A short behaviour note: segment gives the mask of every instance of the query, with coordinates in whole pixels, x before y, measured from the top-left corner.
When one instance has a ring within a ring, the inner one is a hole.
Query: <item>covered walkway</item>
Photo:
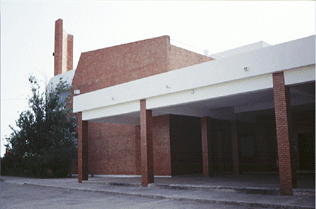
[[[225,170],[225,162],[223,150],[228,150],[232,160],[228,168],[234,173],[235,177],[230,177],[229,185],[232,186],[236,180],[247,176],[236,177],[243,171],[242,164],[248,163],[245,169],[253,168],[252,156],[263,159],[259,154],[262,149],[261,144],[255,149],[254,141],[263,142],[278,154],[272,156],[269,148],[261,155],[267,157],[266,161],[271,161],[273,166],[277,165],[279,172],[279,182],[272,181],[274,185],[281,189],[281,195],[293,195],[292,189],[298,186],[296,174],[299,165],[298,158],[298,142],[295,136],[304,130],[305,124],[294,124],[301,129],[294,130],[292,120],[294,110],[300,117],[302,111],[307,113],[314,112],[315,96],[315,35],[290,42],[253,51],[226,58],[215,60],[121,84],[80,95],[74,97],[74,112],[79,114],[78,159],[78,181],[88,180],[88,122],[127,124],[139,127],[138,133],[140,140],[139,146],[141,159],[142,187],[158,181],[159,177],[154,180],[153,151],[153,117],[158,116],[172,114],[199,118],[199,131],[201,147],[202,165],[203,174],[205,178],[203,183],[215,181],[216,176],[212,176],[214,165],[212,159],[212,134],[217,134],[217,142],[223,142],[222,138],[225,133],[229,133],[226,138],[230,140],[229,147],[225,149],[224,144],[217,143],[219,170]],[[243,140],[240,142],[240,123],[258,125],[257,129],[245,124]],[[213,119],[227,121],[229,126],[215,127]],[[267,127],[274,123],[273,130],[270,135],[260,127]],[[272,118],[273,123],[268,122],[264,117]],[[245,185],[244,181],[240,180],[240,185]],[[313,129],[309,137],[313,138]],[[262,166],[256,160],[256,166]],[[303,117],[302,122],[307,121]],[[308,155],[308,159],[314,158]],[[272,165],[266,165],[269,169]],[[263,124],[258,124],[259,120]]]
[[[192,190],[213,191],[220,191],[251,194],[280,195],[280,181],[278,173],[246,173],[237,176],[229,173],[216,173],[210,178],[205,178],[201,175],[185,175],[170,177],[159,176],[155,178],[155,182],[152,186],[168,189]],[[98,184],[103,184],[117,186],[125,186],[136,187],[141,186],[141,176],[122,176],[100,175],[96,175],[93,177],[90,176],[89,181],[84,181],[85,183]],[[315,196],[315,173],[306,173],[304,174],[298,174],[297,179],[297,188],[293,188],[293,194],[303,196]]]

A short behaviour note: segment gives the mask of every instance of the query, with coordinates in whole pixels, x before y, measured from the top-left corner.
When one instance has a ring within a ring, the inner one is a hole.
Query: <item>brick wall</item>
[[[112,124],[93,123],[89,121],[89,173],[93,172],[96,174],[109,174],[140,175],[141,173],[139,126]],[[171,175],[170,145],[169,134],[169,116],[167,115],[161,116],[153,117],[153,130],[154,136],[153,140],[154,154],[154,175]]]
[[[169,36],[163,36],[157,38],[149,39],[93,51],[82,53],[79,61],[73,81],[73,89],[80,89],[81,94],[108,87],[172,70],[212,59],[171,45]],[[130,126],[93,123],[89,122],[89,172],[93,172],[96,174],[141,174],[139,126]],[[170,145],[169,122],[169,115],[153,117],[153,123],[154,171],[154,175],[171,175],[171,162]]]
[[[78,64],[73,82],[74,89],[80,89],[81,93],[84,93],[104,88],[142,78],[161,73],[167,72],[167,51],[169,43],[169,36],[163,36],[161,37],[135,42],[112,47],[97,50],[88,52],[82,53]]]
[[[161,116],[153,117],[153,152],[154,174],[156,175],[171,175],[171,163],[170,142],[170,132],[169,119],[169,115],[165,115]]]
[[[89,122],[89,172],[93,172],[96,174],[141,174],[139,126],[130,126],[96,123]],[[190,173],[192,169],[187,166],[180,166],[176,159],[182,158],[182,154],[188,152],[193,146],[186,142],[194,137],[197,140],[200,136],[198,129],[198,125],[194,117],[180,116],[171,115],[169,124],[169,115],[153,117],[153,125],[154,169],[154,175],[171,175],[171,166],[173,170],[172,175],[176,175]],[[240,167],[242,172],[265,172],[278,171],[276,165],[276,159],[278,159],[275,125],[275,120],[274,115],[258,116],[256,126],[249,129],[249,124],[238,122],[238,136],[253,134],[255,137],[255,156],[251,158],[244,158],[240,157]],[[223,134],[222,138],[222,142],[224,158],[224,172],[232,172],[232,146],[231,142],[229,121],[223,121],[212,118],[210,123],[212,138],[212,165],[215,172],[220,171],[219,162],[217,130],[221,130]],[[293,116],[295,123],[294,128],[299,131],[313,130],[315,124],[313,110],[309,111],[303,111],[293,112]],[[195,148],[195,152],[199,152],[199,148]],[[171,164],[171,156],[173,159],[173,164]],[[76,164],[74,161],[74,169],[76,169]],[[172,139],[170,140],[170,130]],[[113,141],[110,144],[109,140]],[[171,155],[172,147],[173,151]]]
[[[169,43],[169,36],[165,36],[157,38],[150,39],[93,51],[82,53],[79,61],[73,81],[73,89],[80,89],[81,94],[115,85],[137,79],[160,73],[167,71],[167,47]],[[137,146],[140,146],[139,127],[122,125],[106,124],[93,123],[89,122],[89,171],[98,174],[141,174],[140,151]]]
[[[137,175],[141,175],[142,174],[141,159],[141,146],[140,125],[136,125],[138,126],[135,126],[135,156],[136,173]]]
[[[117,174],[136,175],[136,157],[135,134],[135,126],[129,125],[108,124],[96,123],[89,122],[89,173],[93,172],[96,174]]]
[[[185,67],[190,66],[208,61],[213,60],[213,58],[212,58],[195,53],[178,47],[171,45],[170,44],[169,51],[169,62],[168,71],[169,71],[182,68]]]
[[[77,68],[73,83],[74,89],[80,89],[81,93],[85,93],[142,78],[158,74],[211,60],[211,58],[174,46],[170,45],[170,36],[163,36],[157,38],[149,39],[121,45],[82,53]]]

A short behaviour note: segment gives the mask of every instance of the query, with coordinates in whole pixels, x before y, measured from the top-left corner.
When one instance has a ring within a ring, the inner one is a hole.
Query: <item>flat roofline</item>
[[[235,55],[248,52],[251,51],[264,48],[265,47],[271,46],[271,45],[263,41],[258,41],[260,42],[257,42],[245,45],[238,47],[223,51],[210,55],[210,57],[213,57],[218,59],[220,58],[224,58],[226,57]]]
[[[101,89],[74,97],[74,112],[79,112],[107,106],[111,106],[133,101],[164,95],[169,95],[178,92],[227,82],[237,80],[245,79],[258,76],[286,70],[315,64],[315,35],[304,38],[272,46],[267,47],[257,50],[217,60],[214,60],[168,72],[136,80],[110,87]],[[315,76],[309,79],[315,80]],[[244,70],[246,66],[249,70]]]

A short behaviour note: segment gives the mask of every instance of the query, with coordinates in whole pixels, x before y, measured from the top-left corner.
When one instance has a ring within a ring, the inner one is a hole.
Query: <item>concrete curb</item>
[[[184,185],[171,184],[167,185],[156,185],[162,188],[171,189],[189,190],[208,191],[216,191],[231,192],[235,192],[247,194],[255,194],[274,195],[278,195],[280,194],[280,190],[279,189],[271,188],[263,188],[247,187],[243,188],[235,187],[215,186],[206,186],[188,185]]]
[[[252,194],[273,195],[280,195],[280,190],[279,188],[275,188],[253,187],[235,187],[229,186],[231,187],[223,186],[210,186],[200,185],[180,184],[154,184],[157,188],[182,190],[203,191],[212,191],[231,192],[247,194]],[[141,187],[141,183],[132,183],[112,182],[108,183],[96,182],[88,182],[86,183],[93,184],[102,184],[114,186],[136,187]],[[298,196],[309,196],[314,197],[315,195],[315,191],[311,189],[293,189],[293,195]]]
[[[6,181],[4,182],[9,183],[21,185],[30,185],[46,187],[51,188],[56,188],[72,190],[78,191],[93,192],[98,192],[107,194],[111,194],[129,196],[133,196],[150,198],[159,199],[168,199],[180,201],[189,201],[205,203],[218,204],[232,205],[253,207],[274,208],[297,209],[312,209],[315,207],[303,206],[294,206],[283,204],[258,203],[243,201],[233,201],[214,199],[196,198],[182,197],[178,197],[167,195],[153,194],[149,194],[137,192],[127,192],[108,190],[104,189],[102,190],[98,189],[94,189],[75,187],[59,186],[51,185],[39,184],[28,182],[22,182]]]
[[[247,194],[254,194],[273,195],[280,195],[280,189],[276,188],[253,187],[237,187],[217,186],[192,185],[174,184],[159,184],[158,187],[169,189],[191,190],[206,191],[216,191],[235,192]],[[309,196],[314,197],[315,195],[315,191],[311,189],[293,189],[293,195],[298,196]]]

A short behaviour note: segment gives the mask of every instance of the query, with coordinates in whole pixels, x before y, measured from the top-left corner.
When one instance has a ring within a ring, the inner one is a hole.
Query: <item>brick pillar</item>
[[[210,150],[209,148],[211,147],[210,140],[210,132],[208,128],[210,122],[208,117],[202,117],[201,120],[201,131],[202,145],[202,149],[203,167],[203,176],[206,177],[210,177],[212,173],[212,167],[210,158],[211,158]]]
[[[273,83],[274,103],[275,111],[276,127],[277,143],[278,147],[279,169],[279,174],[281,191],[281,195],[293,195],[292,186],[292,172],[291,161],[290,140],[290,134],[292,128],[289,126],[292,122],[289,123],[289,116],[290,112],[288,108],[290,105],[288,104],[289,102],[288,94],[285,85],[284,80],[284,76],[283,72],[278,73],[273,73]]]
[[[217,130],[217,138],[218,152],[219,166],[219,170],[220,172],[224,172],[225,171],[224,166],[224,161],[223,144],[223,135],[222,130]]]
[[[237,128],[237,122],[236,120],[232,120],[231,123],[231,129],[232,145],[233,163],[233,171],[234,175],[238,175],[240,174],[239,165],[239,156],[238,145]]]
[[[67,71],[73,70],[73,35],[69,35],[68,33],[67,40]]]
[[[78,182],[82,184],[82,180],[88,180],[88,121],[82,121],[82,112],[78,113]]]
[[[55,39],[54,56],[54,76],[58,75],[62,73],[62,54],[63,48],[62,50],[63,42],[63,23],[62,19],[58,19],[55,23]]]
[[[154,183],[153,168],[153,141],[152,143],[153,135],[152,113],[152,111],[151,110],[147,110],[146,107],[146,100],[141,100],[140,103],[140,126],[141,148],[141,154],[142,176],[142,185],[143,187],[147,187],[149,183]]]
[[[135,155],[136,155],[135,159],[136,163],[135,161],[136,167],[136,173],[137,175],[141,175],[142,174],[141,165],[141,148],[140,131],[140,126],[138,125],[136,126],[135,127]]]

